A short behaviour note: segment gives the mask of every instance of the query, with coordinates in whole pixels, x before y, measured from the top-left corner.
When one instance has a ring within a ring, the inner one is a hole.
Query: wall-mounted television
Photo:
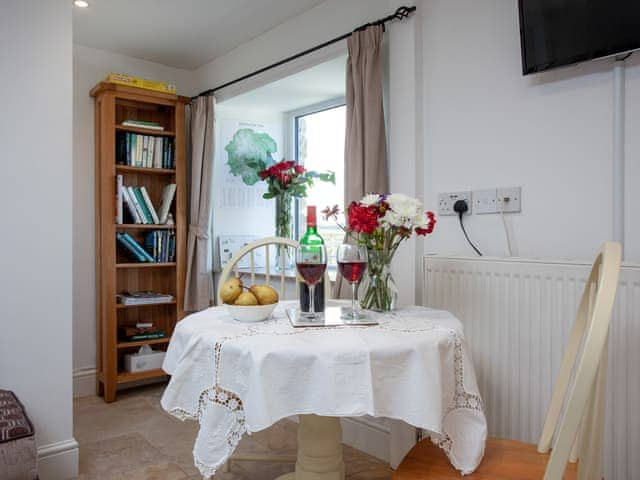
[[[640,0],[519,0],[520,29],[523,73],[525,75],[583,61],[612,55],[640,48]]]

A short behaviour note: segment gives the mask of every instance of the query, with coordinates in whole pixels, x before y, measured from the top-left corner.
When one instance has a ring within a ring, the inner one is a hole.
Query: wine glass
[[[322,279],[327,266],[327,252],[324,244],[300,244],[296,250],[296,267],[298,272],[309,288],[309,312],[301,312],[301,316],[309,319],[313,319],[319,317],[315,310],[315,285]]]
[[[342,318],[355,320],[363,317],[362,313],[357,310],[357,287],[367,267],[367,251],[365,247],[360,245],[342,244],[338,248],[336,257],[340,273],[346,281],[350,283],[352,290],[352,305],[350,311],[343,312]]]

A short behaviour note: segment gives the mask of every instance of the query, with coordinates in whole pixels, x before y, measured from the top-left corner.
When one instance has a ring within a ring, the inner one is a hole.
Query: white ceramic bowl
[[[270,317],[271,314],[277,305],[277,303],[273,303],[275,304],[249,306],[233,305],[225,304],[226,309],[233,319],[242,322],[256,322],[263,321]]]

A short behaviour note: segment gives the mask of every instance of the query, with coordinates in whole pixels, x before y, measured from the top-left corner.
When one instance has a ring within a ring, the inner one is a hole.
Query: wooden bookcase
[[[117,386],[129,382],[165,376],[161,369],[133,373],[124,372],[123,366],[125,353],[133,353],[146,343],[156,349],[165,350],[176,323],[183,317],[183,298],[186,266],[186,214],[185,105],[189,102],[189,98],[131,87],[101,82],[89,92],[95,100],[95,121],[96,165],[95,175],[96,195],[97,353],[97,392],[107,403],[116,400]],[[117,191],[116,180],[118,174],[122,174],[125,185],[146,187],[154,205],[159,205],[163,187],[170,183],[176,183],[176,193],[171,209],[176,225],[116,224],[117,206]],[[116,133],[121,131],[157,136],[174,137],[175,169],[143,168],[116,164]],[[176,261],[169,263],[132,263],[116,246],[116,232],[127,232],[140,242],[147,231],[165,229],[176,229]],[[150,321],[167,332],[167,338],[135,342],[118,341],[118,327],[135,325],[139,321]],[[117,303],[117,294],[126,291],[137,291],[150,290],[173,295],[175,301],[157,305],[127,306]],[[165,128],[160,132],[147,129],[121,126],[124,120],[138,120],[158,122]]]

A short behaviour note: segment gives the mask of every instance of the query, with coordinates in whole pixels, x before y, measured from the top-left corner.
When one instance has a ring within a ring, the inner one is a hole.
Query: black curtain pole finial
[[[379,20],[362,25],[353,30],[353,31],[327,41],[321,44],[267,66],[211,89],[204,91],[192,98],[192,100],[200,96],[211,95],[217,91],[252,77],[316,51],[347,38],[354,32],[362,31],[370,26],[381,25],[385,28],[385,24],[392,21],[397,20],[401,21],[410,16],[418,8],[415,6],[401,6],[392,14]]]

